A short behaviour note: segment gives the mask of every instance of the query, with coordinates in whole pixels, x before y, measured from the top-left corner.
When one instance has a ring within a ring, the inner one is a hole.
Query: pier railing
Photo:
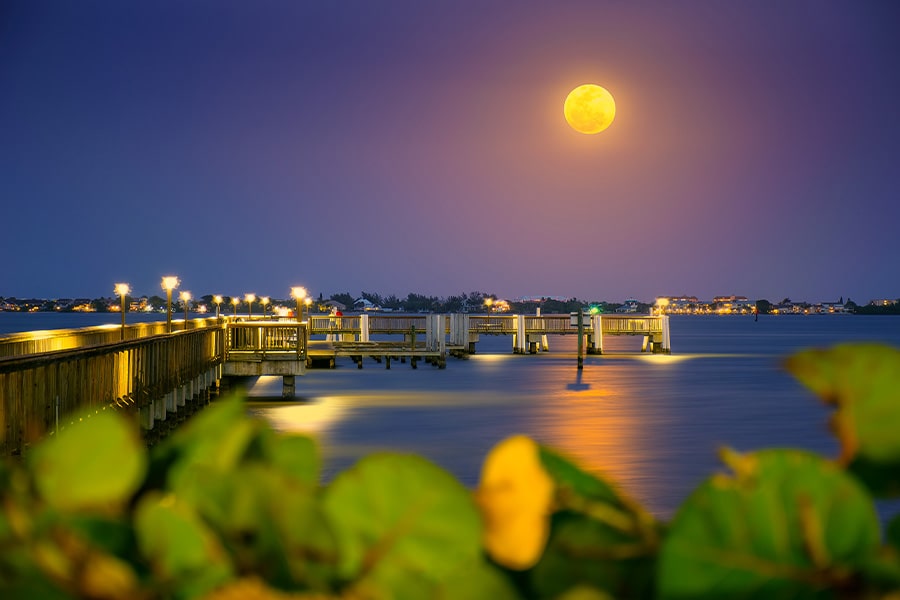
[[[24,356],[34,354],[114,344],[123,341],[137,340],[166,333],[166,321],[129,324],[123,329],[120,325],[106,325],[84,328],[35,331],[5,335],[0,340],[0,358]],[[173,321],[172,332],[205,328],[217,324],[216,318],[197,319]]]
[[[165,420],[166,410],[175,411],[173,391],[205,381],[222,362],[224,351],[222,327],[200,327],[170,334],[66,350],[58,350],[12,358],[0,358],[0,401],[2,405],[0,416],[0,454],[17,454],[22,452],[28,443],[66,423],[72,415],[88,410],[115,407],[133,413],[143,422],[152,424],[154,417]],[[169,407],[164,401],[169,396]]]
[[[225,359],[230,360],[254,358],[269,360],[305,360],[307,352],[307,327],[306,323],[271,321],[229,322],[226,328]]]

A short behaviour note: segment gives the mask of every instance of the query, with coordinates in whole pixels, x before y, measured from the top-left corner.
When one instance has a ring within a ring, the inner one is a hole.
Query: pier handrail
[[[17,357],[56,351],[114,344],[123,341],[123,330],[121,325],[112,324],[83,328],[31,331],[0,336],[0,358]],[[166,333],[166,321],[129,324],[124,327],[124,341],[142,339]],[[221,325],[214,318],[188,319],[187,329],[192,330]],[[184,320],[175,320],[172,325],[173,332],[185,330]]]
[[[251,321],[247,322],[229,322],[226,326],[225,358],[240,356],[245,358],[249,355],[265,358],[276,358],[300,360],[306,360],[308,343],[307,324],[294,321]]]
[[[0,436],[0,454],[17,454],[23,452],[27,444],[54,428],[54,424],[84,410],[114,407],[137,414],[157,399],[215,367],[223,361],[223,330],[219,327],[203,327],[145,338],[79,348],[54,351],[0,359],[0,402],[2,410],[2,432]]]

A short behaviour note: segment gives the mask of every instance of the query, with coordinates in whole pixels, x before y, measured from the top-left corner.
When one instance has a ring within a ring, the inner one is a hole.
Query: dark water
[[[551,352],[528,356],[512,355],[509,337],[483,337],[470,360],[449,359],[444,371],[420,363],[417,371],[394,360],[391,370],[371,360],[360,370],[349,360],[339,361],[337,370],[312,370],[297,381],[297,399],[281,401],[281,378],[261,378],[251,389],[250,413],[266,418],[278,430],[312,433],[319,442],[328,478],[365,454],[384,449],[412,452],[431,458],[471,487],[477,485],[482,459],[495,443],[512,434],[523,433],[567,453],[589,470],[606,474],[658,516],[668,518],[698,483],[721,466],[715,452],[724,444],[741,451],[780,446],[800,447],[834,457],[838,446],[827,430],[828,410],[779,367],[783,358],[796,350],[850,341],[882,341],[900,347],[900,317],[820,316],[762,316],[757,323],[750,317],[671,317],[672,356],[639,355],[640,338],[606,338],[607,355],[587,358],[580,377],[576,369],[575,337],[549,337]],[[118,315],[79,315],[0,313],[0,332],[86,326],[117,322]],[[897,503],[880,507],[883,515],[900,511]],[[166,318],[162,315],[128,315],[130,320]]]
[[[327,478],[365,454],[384,449],[413,452],[430,458],[471,487],[477,485],[482,459],[493,445],[508,435],[523,433],[569,454],[587,469],[608,475],[655,514],[667,519],[698,483],[721,466],[715,453],[723,444],[742,451],[779,446],[801,447],[834,457],[838,446],[827,430],[828,410],[780,368],[780,361],[794,350],[856,340],[878,340],[900,347],[900,319],[888,317],[824,316],[761,317],[757,323],[748,317],[672,317],[672,356],[639,355],[639,338],[617,338],[605,345],[615,353],[587,358],[580,378],[576,370],[575,340],[571,337],[550,337],[551,352],[535,356],[512,355],[510,337],[483,337],[470,360],[449,359],[446,370],[393,362],[391,370],[371,360],[359,371],[351,361],[340,362],[336,370],[313,370],[298,381],[296,401],[264,400],[280,394],[281,379],[263,377],[251,390],[251,413],[265,418],[278,430],[310,432],[320,441]],[[896,505],[881,509],[896,513]]]

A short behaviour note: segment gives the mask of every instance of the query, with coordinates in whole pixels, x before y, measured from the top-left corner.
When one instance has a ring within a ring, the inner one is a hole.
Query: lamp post
[[[305,311],[308,319],[311,313],[310,308],[313,301],[311,297],[307,296],[304,300],[304,304],[306,309]]]
[[[486,311],[489,317],[490,316],[492,311],[493,299],[491,298],[487,298],[485,299]]]
[[[260,304],[262,305],[263,309],[263,319],[267,318],[266,317],[266,308],[270,301],[270,299],[268,296],[264,296],[260,298]]]
[[[218,322],[218,320],[220,316],[220,306],[223,301],[223,297],[220,295],[216,295],[213,297],[213,301],[216,305],[216,318]]]
[[[235,296],[231,298],[231,302],[233,305],[234,316],[236,320],[237,314],[237,307],[240,301],[240,299],[236,296]]]
[[[125,316],[126,308],[126,295],[130,293],[130,286],[126,283],[117,283],[115,286],[115,293],[121,297],[121,339],[124,340],[125,334],[125,328],[126,320]]]
[[[307,295],[307,291],[305,287],[300,286],[292,287],[291,292],[292,296],[296,299],[297,307],[297,311],[296,318],[298,322],[302,322],[302,307],[301,302],[305,299]]]
[[[244,299],[248,304],[248,320],[252,319],[252,304],[256,299],[256,295],[252,293],[248,293],[244,295]]]
[[[191,293],[188,291],[182,291],[180,294],[180,300],[182,301],[184,308],[184,330],[187,330],[188,322],[188,313],[189,303],[191,299]]]
[[[167,305],[167,333],[171,333],[172,301],[172,291],[177,288],[180,282],[176,276],[166,276],[162,278],[161,288],[166,291]]]

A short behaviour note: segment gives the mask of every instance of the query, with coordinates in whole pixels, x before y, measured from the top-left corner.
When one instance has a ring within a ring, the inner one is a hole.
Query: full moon
[[[573,129],[584,134],[595,134],[607,129],[614,119],[616,107],[612,95],[603,87],[592,84],[585,84],[577,87],[570,92],[565,101],[564,112],[566,120]]]

